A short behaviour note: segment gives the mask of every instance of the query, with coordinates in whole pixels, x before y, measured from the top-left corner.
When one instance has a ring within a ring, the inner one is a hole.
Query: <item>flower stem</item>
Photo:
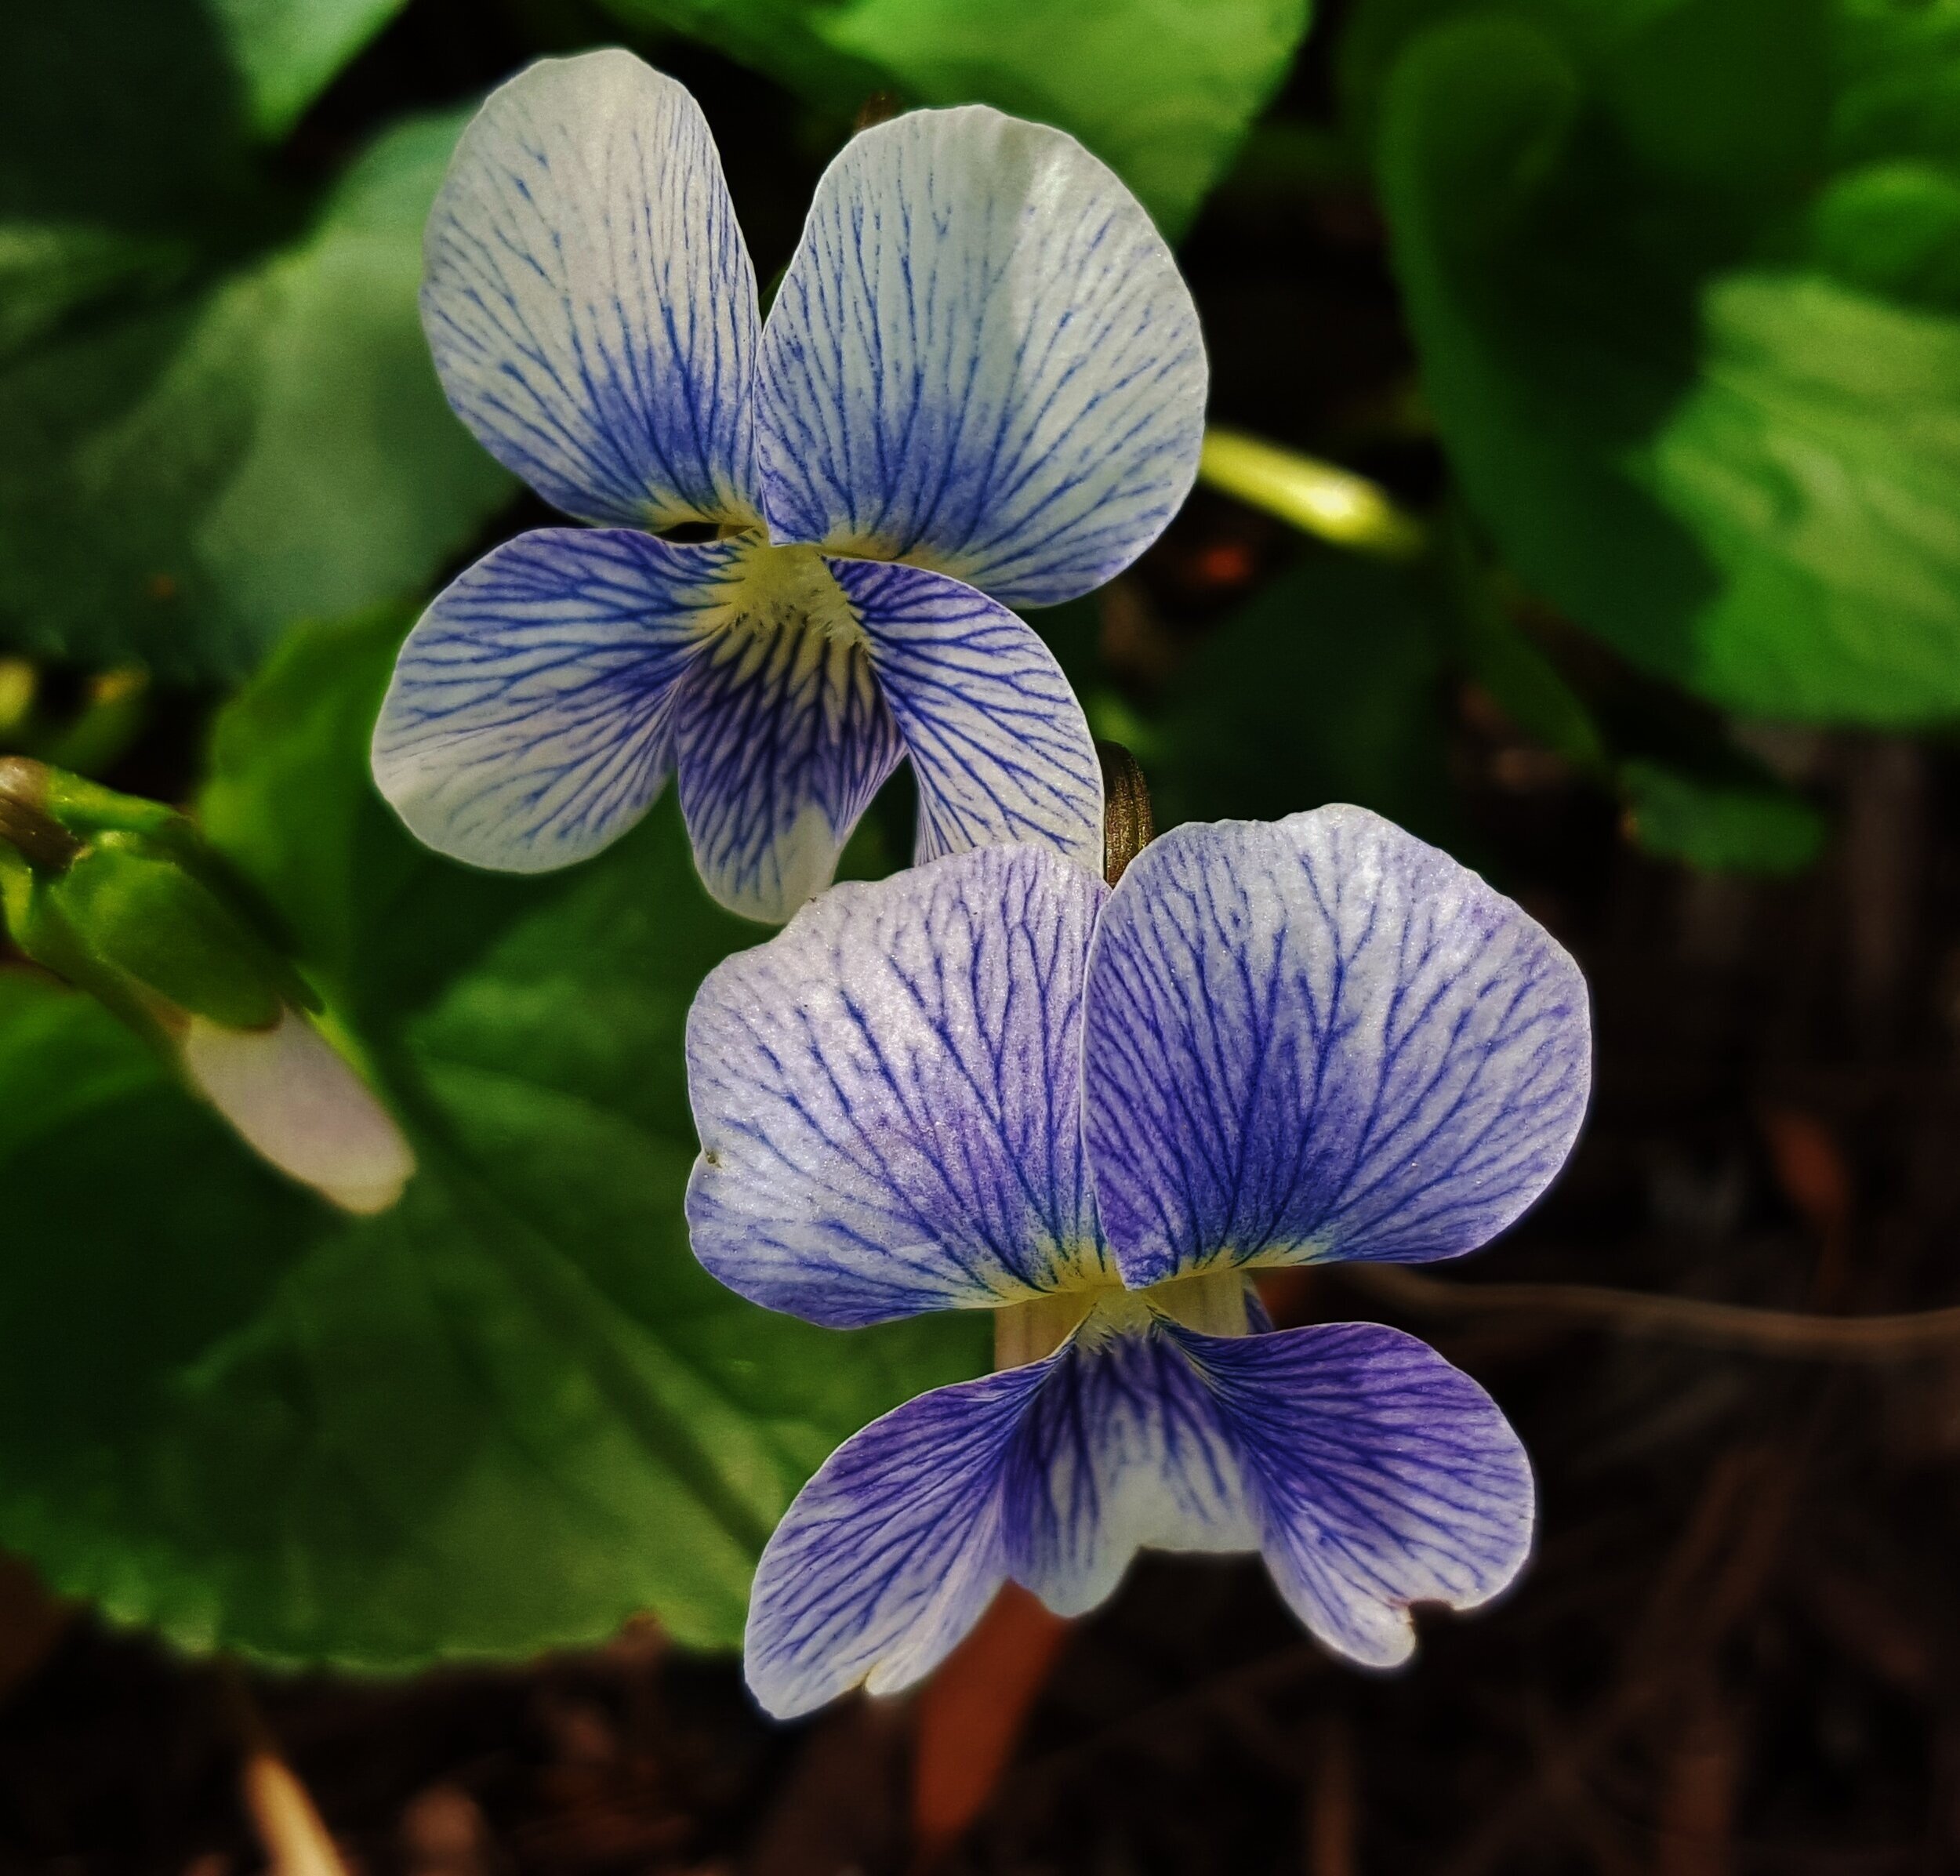
[[[1106,884],[1114,887],[1136,855],[1155,837],[1154,818],[1147,785],[1136,758],[1122,744],[1098,738],[1095,746],[1102,767],[1105,794],[1105,873]]]
[[[1213,427],[1207,430],[1200,467],[1201,481],[1335,545],[1395,561],[1418,558],[1428,547],[1428,531],[1422,521],[1396,503],[1377,483],[1333,464],[1231,430]]]
[[[14,847],[32,866],[50,871],[62,872],[81,851],[82,844],[45,809],[50,773],[43,764],[23,757],[0,757],[0,838]]]

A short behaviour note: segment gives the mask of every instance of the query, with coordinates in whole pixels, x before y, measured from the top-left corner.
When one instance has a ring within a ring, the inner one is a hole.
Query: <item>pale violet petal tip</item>
[[[347,1211],[368,1216],[392,1207],[416,1170],[416,1156],[400,1127],[365,1082],[301,1013],[288,1007],[272,1029],[238,1032],[193,1016],[179,1043],[183,1071],[255,1150],[289,1176],[313,1187]]]
[[[916,858],[921,862],[985,844],[1019,842],[1044,845],[1099,874],[1103,854],[1103,782],[1093,739],[1081,707],[1053,654],[1025,622],[974,588],[946,576],[898,564],[835,560],[829,564],[868,636],[872,662],[902,735],[918,781],[920,800]]]
[[[1168,1330],[1195,1366],[1239,1463],[1269,1569],[1288,1604],[1323,1644],[1363,1664],[1389,1667],[1408,1658],[1415,1645],[1410,1606],[1432,1602],[1463,1610],[1486,1602],[1512,1582],[1529,1555],[1535,1518],[1535,1490],[1523,1446],[1484,1389],[1414,1337],[1374,1324],[1338,1324],[1229,1339]]]
[[[823,586],[842,611],[818,561],[803,571],[815,579],[782,580],[784,550],[764,546],[749,551],[750,575],[713,645],[684,680],[676,706],[674,748],[681,804],[702,880],[717,902],[745,916],[779,924],[829,884],[843,847],[864,811],[902,757],[902,744],[861,637],[834,630],[835,621],[813,616],[797,595],[810,586],[822,611]]]
[[[802,1490],[764,1550],[752,1591],[744,1653],[747,1682],[764,1710],[782,1719],[807,1713],[862,1684],[874,1693],[896,1692],[927,1675],[975,1625],[1004,1580],[998,1484],[1003,1457],[1048,1365],[1039,1364],[933,1391],[894,1410],[848,1440]]]
[[[1590,1080],[1590,1027],[1585,985],[1570,956],[1526,914],[1452,859],[1363,809],[1333,806],[1272,824],[1236,822],[1175,829],[1145,851],[1125,875],[1098,933],[1087,997],[1086,1130],[1102,1217],[1129,1283],[1140,1286],[1211,1261],[1283,1262],[1342,1257],[1410,1261],[1452,1256],[1483,1245],[1537,1198],[1563,1163],[1583,1119]]]
[[[1091,590],[1131,561],[1161,531],[1193,484],[1201,445],[1207,369],[1196,312],[1168,247],[1115,173],[1062,132],[971,106],[909,114],[852,139],[826,172],[764,331],[758,381],[758,448],[766,510],[775,538],[914,562],[952,574],[1009,604],[1051,604]]]
[[[431,605],[402,648],[373,738],[373,769],[379,789],[419,840],[451,857],[499,871],[543,872],[590,856],[642,815],[665,778],[674,687],[710,630],[730,554],[717,545],[675,546],[628,530],[541,529],[504,544],[465,572]]]
[[[947,1307],[997,1305],[1047,1286],[1063,1269],[1104,1271],[1080,1144],[1080,1036],[1084,963],[1103,886],[1051,854],[1031,847],[996,847],[946,859],[881,882],[836,887],[768,942],[726,960],[703,982],[689,1015],[685,1044],[690,1094],[702,1147],[687,1199],[694,1250],[720,1280],[759,1302],[826,1323],[854,1325]]]
[[[620,50],[536,63],[495,91],[463,134],[426,225],[421,310],[438,374],[452,405],[488,450],[558,508],[591,521],[659,526],[691,518],[741,519],[757,511],[752,400],[758,325],[754,278],[705,118],[684,88]]]

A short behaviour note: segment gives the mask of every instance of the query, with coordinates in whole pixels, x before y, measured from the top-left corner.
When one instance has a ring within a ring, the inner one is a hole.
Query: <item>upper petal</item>
[[[779,923],[829,884],[844,845],[869,804],[902,757],[902,742],[873,673],[869,649],[821,559],[808,550],[757,546],[746,550],[724,630],[683,681],[675,706],[675,750],[681,804],[701,876],[716,900],[745,916]]]
[[[1589,1020],[1584,982],[1570,957],[1526,913],[1448,857],[1363,809],[1340,805],[1265,823],[1185,826],[1148,847],[1126,873],[1098,931],[1087,999],[1085,1123],[1102,1217],[1127,1283],[1137,1286],[1208,1262],[1275,1263],[1347,1257],[1411,1261],[1454,1255],[1482,1245],[1535,1199],[1561,1167],[1582,1120],[1589,1083]]]
[[[1414,1337],[1378,1325],[1339,1323],[1231,1339],[1167,1328],[1199,1380],[1224,1443],[1236,1454],[1260,1548],[1278,1588],[1312,1633],[1330,1648],[1367,1665],[1391,1666],[1407,1658],[1415,1646],[1409,1606],[1425,1601],[1467,1609],[1486,1601],[1510,1583],[1528,1556],[1534,1518],[1534,1487],[1524,1449],[1494,1402],[1477,1384]]]
[[[372,758],[376,784],[412,832],[437,851],[478,865],[517,872],[544,871],[590,856],[619,836],[643,815],[666,777],[674,686],[721,615],[736,550],[728,544],[671,544],[633,531],[564,528],[531,532],[492,550],[437,597],[404,644],[374,733]]]
[[[920,791],[916,860],[920,862],[986,844],[1022,842],[1047,846],[1098,874],[1103,861],[1103,782],[1093,739],[1080,706],[1052,652],[1025,622],[974,588],[946,576],[900,564],[834,560],[829,565],[857,613],[869,644],[871,661],[913,761]]]
[[[702,1145],[686,1206],[695,1252],[717,1277],[755,1301],[822,1323],[851,1326],[947,1306],[993,1305],[1112,1272],[1103,1267],[1079,1133],[1081,998],[1090,933],[1105,887],[1054,855],[1031,847],[993,847],[956,857],[876,884],[840,885],[801,913],[777,938],[718,965],[697,993],[686,1032],[690,1092]]]
[[[1120,180],[1066,134],[975,106],[913,113],[861,133],[826,171],[764,332],[757,418],[764,500],[773,535],[880,558],[903,558],[949,573],[1009,604],[1054,603],[1093,589],[1127,564],[1160,533],[1193,483],[1200,448],[1207,371],[1196,311],[1168,249]]]
[[[580,517],[655,528],[692,519],[754,519],[757,510],[751,397],[758,324],[754,276],[705,118],[684,88],[620,50],[537,62],[494,92],[461,137],[426,227],[422,313],[437,372],[451,404],[487,448],[553,504]]]

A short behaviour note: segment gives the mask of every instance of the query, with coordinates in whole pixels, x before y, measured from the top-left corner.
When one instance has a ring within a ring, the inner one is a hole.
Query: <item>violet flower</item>
[[[713,141],[688,92],[621,51],[537,64],[496,91],[463,136],[428,225],[423,317],[448,397],[485,445],[554,505],[597,526],[535,530],[494,550],[438,597],[405,646],[373,741],[377,782],[413,833],[442,852],[488,868],[543,871],[597,852],[640,818],[673,771],[703,880],[724,905],[778,921],[827,884],[850,830],[897,763],[909,757],[918,779],[920,859],[1002,840],[1041,843],[1094,867],[1100,854],[1102,784],[1086,721],[1052,654],[1009,607],[1065,601],[1107,581],[1158,535],[1194,480],[1207,372],[1194,307],[1165,244],[1115,174],[1064,133],[977,107],[912,113],[855,136],[827,169],[766,324]]]
[[[1143,851],[1114,890],[1044,851],[1004,846],[948,859],[877,884],[838,886],[769,942],[720,964],[701,987],[687,1033],[691,1096],[702,1145],[688,1199],[694,1248],[712,1272],[760,1304],[842,1326],[953,1307],[996,1309],[1002,1371],[922,1395],[863,1429],[829,1458],[789,1510],[760,1562],[747,1631],[748,1679],[771,1713],[801,1714],[861,1683],[882,1693],[916,1682],[956,1646],[1008,1578],[1070,1615],[1106,1597],[1138,1547],[1261,1553],[1280,1593],[1316,1638],[1358,1662],[1388,1666],[1412,1651],[1411,1603],[1474,1606],[1502,1589],[1526,1558],[1534,1516],[1530,1469],[1516,1436],[1480,1387],[1411,1336],[1368,1323],[1269,1330],[1247,1281],[1256,1268],[1351,1258],[1416,1262],[1470,1251],[1508,1225],[1546,1188],[1571,1147],[1588,1098],[1590,1026],[1584,982],[1566,953],[1524,913],[1448,858],[1362,809],[1334,806],[1278,822],[1183,826]]]

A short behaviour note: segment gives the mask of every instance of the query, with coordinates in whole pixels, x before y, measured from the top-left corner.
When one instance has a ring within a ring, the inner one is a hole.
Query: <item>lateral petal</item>
[[[944,575],[900,564],[831,560],[831,571],[858,615],[869,642],[871,661],[911,760],[920,788],[916,862],[989,844],[1023,842],[1046,846],[1098,874],[1103,862],[1103,782],[1093,739],[1082,709],[1053,654],[1029,626],[974,588]]]
[[[670,767],[670,716],[677,684],[721,617],[736,553],[725,544],[673,545],[630,530],[537,530],[500,546],[463,573],[431,604],[403,647],[373,735],[372,761],[377,786],[414,834],[440,852],[482,867],[516,872],[548,871],[597,853],[639,820],[657,793]]]

